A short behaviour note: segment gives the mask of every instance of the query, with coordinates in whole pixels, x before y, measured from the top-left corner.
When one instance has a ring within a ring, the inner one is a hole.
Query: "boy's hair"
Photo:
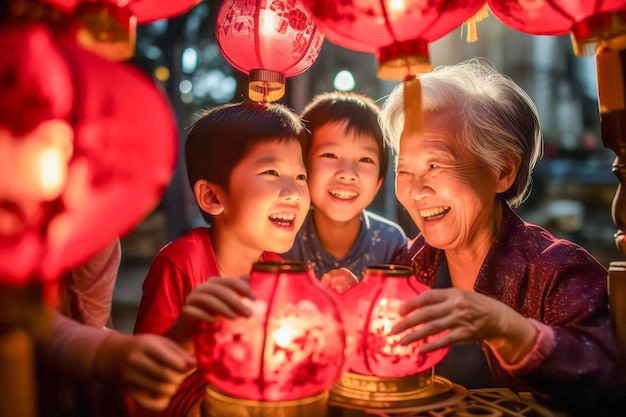
[[[296,140],[302,145],[305,130],[301,120],[295,112],[282,104],[264,104],[247,101],[221,105],[204,111],[199,119],[192,124],[186,138],[184,150],[188,181],[192,191],[197,181],[203,179],[219,185],[228,193],[230,176],[234,169],[256,145],[267,142]],[[204,220],[211,224],[211,215],[201,210]]]
[[[328,123],[345,122],[345,132],[374,137],[378,147],[380,163],[379,178],[384,178],[387,172],[388,160],[388,150],[384,143],[383,134],[378,120],[380,109],[371,98],[356,93],[342,92],[328,92],[317,95],[304,109],[300,115],[308,130],[304,138],[304,158],[306,163],[310,152],[313,133]]]

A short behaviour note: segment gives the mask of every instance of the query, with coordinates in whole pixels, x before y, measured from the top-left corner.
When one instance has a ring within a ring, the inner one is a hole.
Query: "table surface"
[[[360,413],[355,409],[347,413],[337,411],[338,404],[329,403],[329,408],[336,410],[329,412],[330,416],[349,415],[354,416],[358,415],[370,417],[470,417],[565,417],[564,413],[555,413],[538,404],[529,393],[517,393],[505,388],[487,388],[463,391],[449,399],[435,404],[393,409],[362,409]],[[341,409],[345,410],[345,405],[341,405]]]

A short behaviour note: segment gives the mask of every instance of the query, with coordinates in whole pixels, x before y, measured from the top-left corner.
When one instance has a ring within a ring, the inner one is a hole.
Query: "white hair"
[[[517,165],[517,174],[513,185],[501,195],[513,207],[522,203],[529,193],[532,171],[542,152],[542,138],[537,110],[527,93],[508,77],[500,73],[486,59],[472,59],[455,65],[437,67],[431,72],[418,76],[421,84],[423,117],[425,121],[434,116],[442,118],[462,146],[475,156],[496,178],[505,170]],[[403,87],[402,83],[394,88],[382,107],[379,119],[387,143],[397,154],[404,124],[403,103]]]

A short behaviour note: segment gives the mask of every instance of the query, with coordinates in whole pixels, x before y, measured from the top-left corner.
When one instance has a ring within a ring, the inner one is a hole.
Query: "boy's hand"
[[[321,280],[322,285],[337,292],[339,294],[341,294],[359,282],[358,278],[349,270],[346,268],[339,268],[341,269],[332,270],[322,275]]]
[[[254,299],[254,295],[250,288],[248,280],[243,277],[239,279],[216,277],[212,277],[205,282],[195,287],[186,299],[178,319],[166,332],[166,336],[183,345],[191,348],[191,338],[202,322],[213,322],[218,315],[233,319],[239,316],[250,316],[253,312],[244,302],[241,297]]]
[[[195,368],[196,362],[194,357],[174,342],[162,336],[150,334],[132,335],[126,335],[111,330],[111,334],[107,337],[99,348],[94,359],[95,374],[120,386],[126,394],[142,407],[151,410],[162,410],[166,408],[179,386],[188,374]]]

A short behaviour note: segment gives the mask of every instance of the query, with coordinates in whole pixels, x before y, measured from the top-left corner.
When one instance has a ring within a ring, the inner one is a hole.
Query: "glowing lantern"
[[[53,281],[66,271],[79,265],[107,244],[130,230],[156,205],[171,177],[176,161],[177,129],[169,104],[153,83],[137,69],[130,66],[105,60],[88,52],[65,39],[55,39],[47,27],[39,24],[8,24],[0,29],[0,41],[5,47],[0,58],[0,74],[13,82],[1,84],[0,121],[0,285],[24,286],[35,283]]]
[[[136,17],[138,24],[148,23],[162,19],[171,18],[186,12],[203,0],[179,0],[175,1],[167,0],[40,0],[52,4],[60,10],[68,14],[73,13],[77,7],[83,7],[87,4],[110,4],[122,8],[128,9],[129,13]]]
[[[406,346],[400,345],[399,341],[404,334],[389,335],[391,328],[402,318],[399,312],[401,306],[418,295],[431,289],[416,279],[412,268],[407,266],[387,265],[377,265],[366,268],[362,282],[343,293],[342,297],[346,308],[356,313],[357,334],[356,345],[356,354],[352,360],[349,369],[331,393],[331,399],[358,405],[366,405],[380,407],[417,405],[421,399],[432,400],[433,396],[440,397],[452,394],[452,384],[448,381],[434,376],[433,367],[446,356],[449,348],[444,348],[425,354],[419,352],[424,340],[417,341]],[[440,336],[430,336],[429,340]]]
[[[375,54],[379,62],[378,77],[387,80],[402,80],[408,75],[430,71],[431,66],[428,54],[428,44],[444,36],[470,18],[484,6],[485,0],[461,0],[426,2],[415,0],[368,0],[347,2],[331,0],[302,0],[313,15],[317,24],[328,40],[342,47],[358,51]]]
[[[495,16],[505,24],[521,32],[538,35],[563,35],[568,33],[572,35],[575,53],[581,55],[595,52],[585,47],[596,43],[601,40],[607,40],[621,34],[626,31],[626,0],[609,0],[598,2],[583,0],[488,0],[488,5]]]
[[[278,403],[290,402],[297,405],[293,415],[325,415],[327,392],[340,377],[347,364],[349,338],[344,327],[344,319],[339,306],[340,301],[337,296],[321,286],[308,265],[300,262],[261,262],[254,265],[250,278],[250,285],[256,297],[250,304],[253,313],[251,317],[232,320],[218,318],[214,324],[207,323],[195,342],[198,361],[198,368],[209,382],[208,399],[211,403],[210,410],[218,415],[240,415],[231,408],[243,405],[241,400],[258,401],[257,405],[265,403],[267,407],[279,407]],[[306,406],[307,412],[297,408]]]
[[[79,44],[95,53],[113,60],[125,60],[131,58],[134,54],[136,42],[136,25],[149,23],[160,19],[171,18],[186,12],[202,1],[199,0],[48,0],[42,0],[66,14],[71,15],[80,23],[72,28],[73,35]]]
[[[223,0],[217,13],[216,32],[217,40],[222,54],[231,65],[249,76],[249,99],[260,102],[271,102],[281,98],[285,91],[285,78],[297,75],[307,70],[316,60],[323,44],[324,36],[316,27],[312,17],[299,0]]]

